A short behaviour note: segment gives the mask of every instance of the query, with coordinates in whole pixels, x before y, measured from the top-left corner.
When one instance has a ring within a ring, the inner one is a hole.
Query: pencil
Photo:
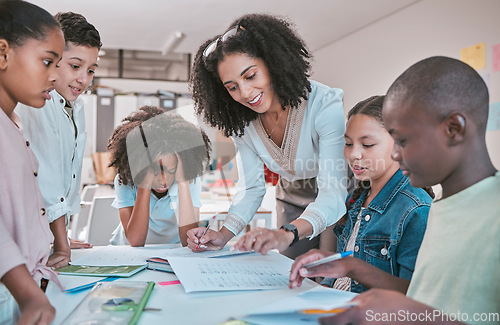
[[[217,214],[213,216],[212,219],[205,230],[203,234],[200,238],[206,235],[209,229],[213,223],[215,219]],[[198,243],[195,248],[196,251],[198,249],[200,244]]]

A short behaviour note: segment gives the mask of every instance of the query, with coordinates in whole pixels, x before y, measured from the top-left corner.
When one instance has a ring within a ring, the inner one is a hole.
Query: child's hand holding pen
[[[350,258],[343,258],[353,253],[352,251],[335,254],[322,250],[314,249],[296,258],[291,269],[289,281],[289,288],[293,289],[301,286],[303,280],[307,277],[313,277],[318,276],[336,278],[342,277],[347,275],[351,268],[350,264],[351,260]]]
[[[204,237],[207,233],[209,229],[213,223],[216,217],[216,215],[214,215],[210,221],[207,227],[200,238],[200,239]],[[195,250],[198,250],[200,248],[200,244],[198,243],[195,248]]]
[[[212,218],[207,228],[201,227],[190,229],[187,233],[188,238],[187,240],[189,248],[194,252],[202,252],[208,250],[219,250],[224,247],[227,241],[224,238],[221,233],[213,230],[209,229],[212,225],[217,216],[215,214]]]

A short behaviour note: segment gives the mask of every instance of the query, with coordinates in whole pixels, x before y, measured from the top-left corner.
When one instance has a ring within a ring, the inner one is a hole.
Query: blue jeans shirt
[[[356,239],[353,256],[369,263],[397,277],[411,279],[417,255],[426,227],[428,214],[432,199],[423,189],[411,186],[407,177],[403,176],[402,172],[398,170],[361,214],[361,221],[358,235]],[[337,238],[337,252],[344,252],[359,213],[368,193],[366,188],[359,198],[354,202],[349,211],[345,226],[336,225],[333,230]],[[351,286],[351,292],[361,292],[368,289],[353,280]],[[333,286],[335,279],[323,279],[322,284]],[[352,194],[348,197],[349,201]]]

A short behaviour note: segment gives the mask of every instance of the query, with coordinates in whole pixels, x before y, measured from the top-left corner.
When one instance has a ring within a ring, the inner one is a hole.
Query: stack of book
[[[174,272],[168,261],[168,260],[161,258],[157,257],[153,257],[155,258],[150,258],[146,260],[147,264],[147,269],[161,271],[172,273],[174,273]]]

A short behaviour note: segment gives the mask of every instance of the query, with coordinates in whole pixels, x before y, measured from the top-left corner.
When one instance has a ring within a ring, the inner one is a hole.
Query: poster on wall
[[[460,60],[468,64],[476,70],[482,69],[486,67],[485,50],[485,42],[483,42],[460,50]]]
[[[493,68],[493,72],[497,72],[500,71],[500,44],[497,44],[492,47],[492,58]]]

